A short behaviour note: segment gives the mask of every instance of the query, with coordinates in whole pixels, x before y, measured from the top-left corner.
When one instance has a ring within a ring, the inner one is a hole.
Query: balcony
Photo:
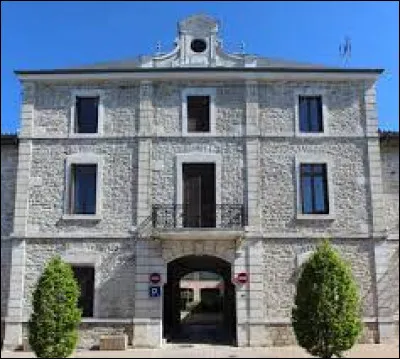
[[[219,204],[205,205],[199,206],[174,204],[172,205],[154,205],[152,212],[152,222],[153,232],[156,237],[163,239],[234,239],[242,234],[245,224],[244,206],[241,204]]]

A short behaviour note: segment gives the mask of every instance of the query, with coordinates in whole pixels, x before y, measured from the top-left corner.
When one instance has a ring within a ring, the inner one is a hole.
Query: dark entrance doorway
[[[199,256],[191,255],[182,257],[168,263],[167,272],[167,282],[164,286],[163,305],[163,336],[168,342],[189,343],[202,343],[215,344],[236,345],[236,309],[235,288],[231,281],[231,264],[217,257],[209,256]],[[180,283],[181,279],[188,274],[195,272],[209,272],[217,274],[222,279],[222,283],[218,286],[221,290],[221,319],[212,323],[198,323],[194,324],[181,320],[181,307],[182,303]]]
[[[184,227],[196,228],[201,227],[215,227],[216,221],[215,167],[215,164],[211,163],[196,163],[194,164],[183,164],[183,203],[184,207],[183,209]]]

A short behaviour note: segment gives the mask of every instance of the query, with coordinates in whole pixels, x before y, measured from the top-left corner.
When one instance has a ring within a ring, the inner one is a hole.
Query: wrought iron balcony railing
[[[238,229],[244,227],[244,206],[241,204],[216,204],[204,205],[197,207],[191,205],[172,204],[174,205],[153,205],[152,218],[153,228],[160,229],[196,228]]]

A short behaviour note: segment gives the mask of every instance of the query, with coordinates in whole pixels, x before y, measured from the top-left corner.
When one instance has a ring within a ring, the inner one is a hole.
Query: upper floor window
[[[71,104],[70,135],[78,137],[92,137],[102,134],[103,126],[103,115],[104,111],[103,106],[103,91],[98,89],[87,89],[83,90],[74,90],[72,93]]]
[[[87,97],[77,96],[76,99],[75,125],[75,133],[98,133],[99,106],[99,96]]]
[[[97,164],[71,164],[70,196],[70,214],[96,214],[96,201],[97,179]]]
[[[300,166],[300,180],[301,202],[302,214],[329,214],[329,209],[327,171],[327,165],[324,163],[312,164],[314,163],[302,163]]]
[[[299,122],[300,132],[304,132],[319,133],[324,131],[323,120],[322,100],[322,96],[299,96]]]
[[[188,88],[182,91],[182,134],[189,136],[206,136],[215,134],[215,94],[216,92],[214,88]]]
[[[101,220],[101,214],[102,182],[103,174],[103,156],[93,153],[76,153],[67,156],[65,166],[66,170],[65,183],[64,208],[63,219],[68,220]]]
[[[188,132],[210,132],[210,96],[187,96],[187,102]]]
[[[294,91],[294,103],[295,125],[295,135],[301,137],[313,137],[328,136],[329,114],[327,103],[327,90],[324,88],[310,87],[312,88],[300,88]]]

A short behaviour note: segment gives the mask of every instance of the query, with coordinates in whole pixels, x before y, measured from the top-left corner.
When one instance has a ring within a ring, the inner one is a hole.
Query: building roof
[[[262,72],[266,71],[273,72],[314,72],[337,73],[373,73],[380,74],[385,70],[378,68],[349,68],[333,67],[316,64],[298,62],[282,59],[263,57],[255,57],[257,60],[257,67],[167,67],[149,68],[141,66],[145,59],[151,59],[151,56],[142,56],[128,60],[112,61],[74,67],[64,68],[31,70],[23,69],[14,71],[16,75],[39,74],[83,74],[96,73],[141,72],[176,72],[199,71],[205,72],[220,71],[235,72],[239,71],[246,72]]]
[[[379,136],[381,141],[384,141],[389,142],[387,141],[395,142],[399,143],[399,131],[385,130],[379,130]]]
[[[17,145],[18,143],[18,138],[17,134],[1,134],[1,138],[0,136],[1,141],[1,145]]]
[[[240,54],[234,54],[237,56],[253,58],[257,60],[257,64],[256,68],[264,69],[300,70],[304,69],[311,70],[349,71],[375,71],[380,72],[384,70],[380,69],[354,68],[333,67],[321,64],[316,64],[271,57],[266,57],[258,55]],[[48,71],[73,70],[71,71],[94,70],[123,70],[132,71],[141,69],[141,64],[152,57],[151,55],[145,55],[123,60],[117,60],[73,67],[64,69],[60,69],[46,70]],[[186,67],[182,69],[202,69],[198,67],[190,68]],[[245,69],[241,67],[236,69],[242,71]],[[220,70],[224,67],[215,67]]]

